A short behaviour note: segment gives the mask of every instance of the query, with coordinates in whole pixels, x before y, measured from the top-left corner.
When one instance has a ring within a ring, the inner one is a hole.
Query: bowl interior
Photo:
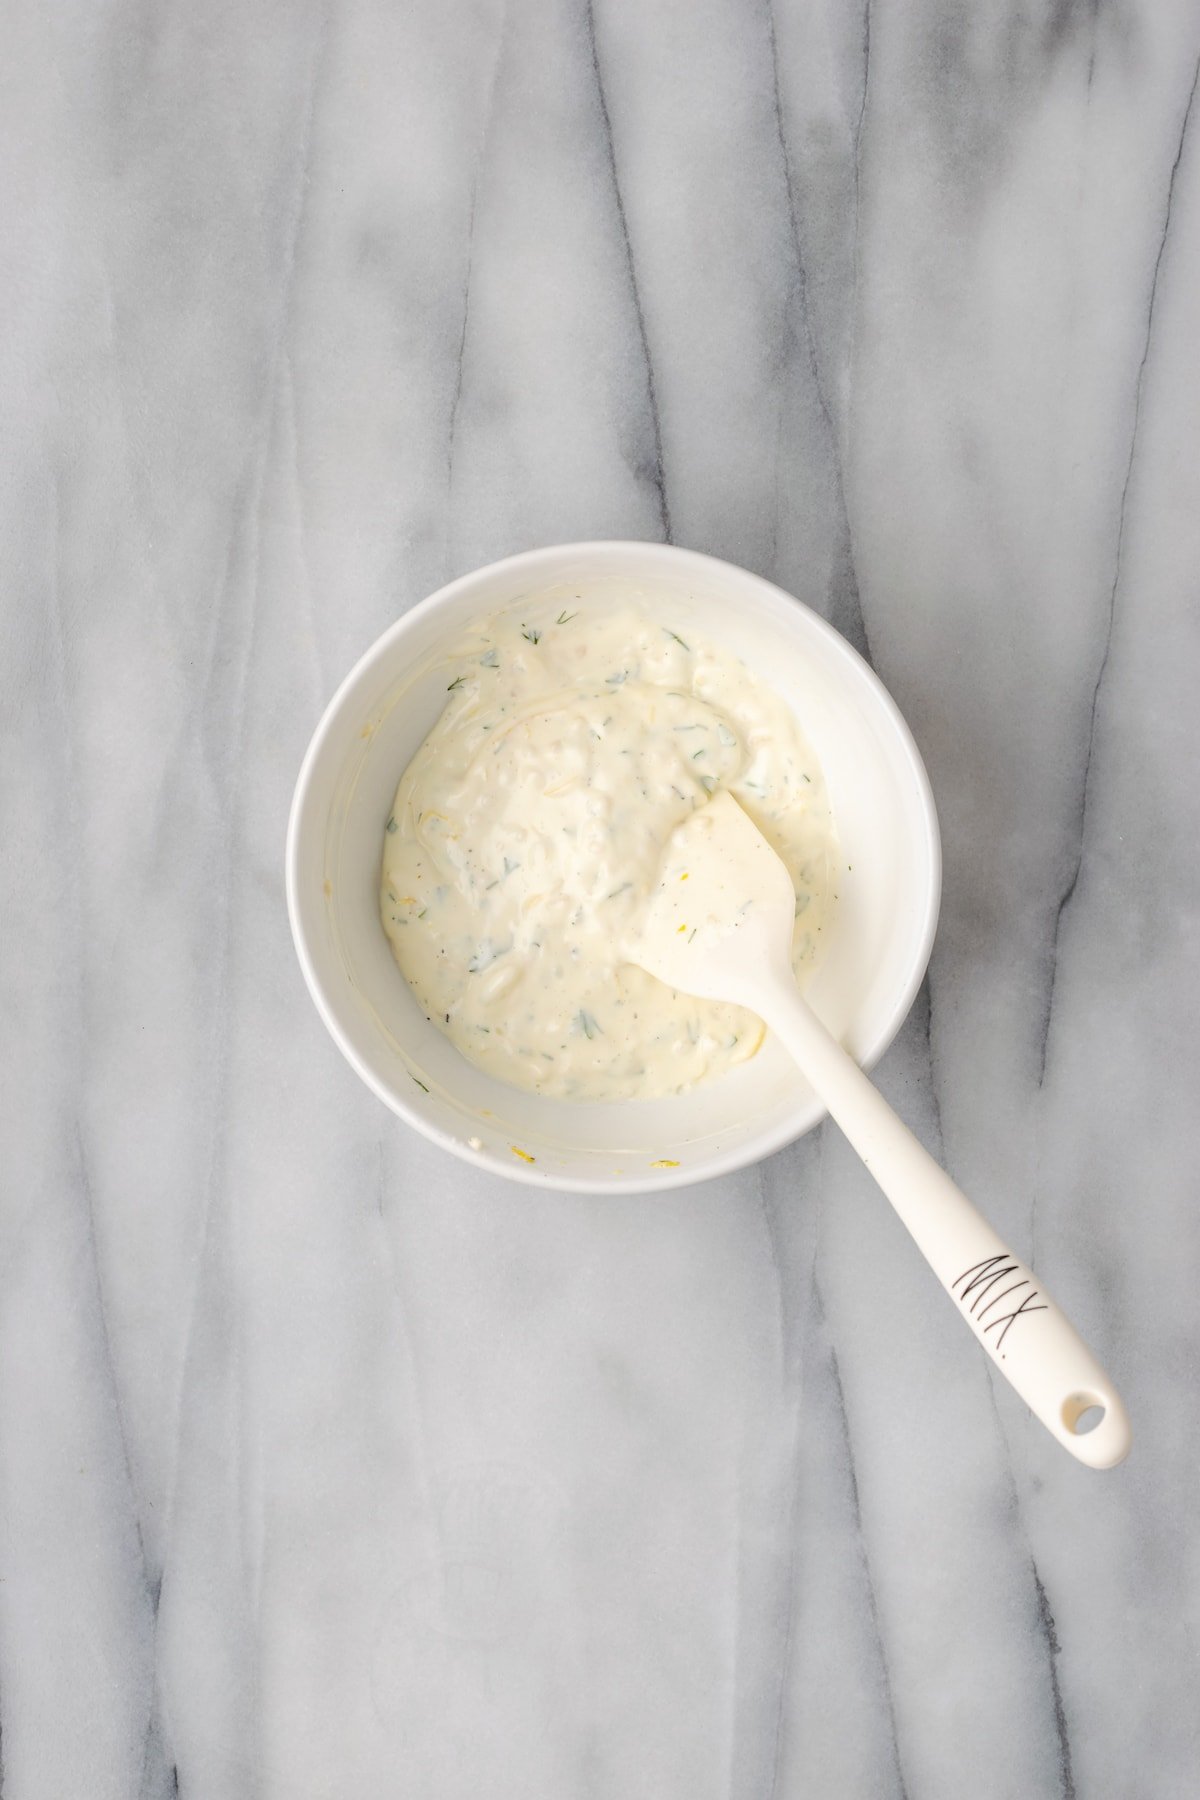
[[[791,704],[823,768],[842,852],[842,871],[826,955],[807,992],[822,1017],[864,1063],[880,1055],[904,1017],[927,963],[938,900],[939,858],[936,822],[920,760],[890,698],[847,643],[800,603],[745,572],[691,553],[654,546],[612,543],[530,553],[458,581],[407,615],[369,651],[334,698],[310,749],[297,791],[289,843],[289,900],[301,961],[318,1006],[351,1063],[387,1103],[451,1149],[513,1177],[561,1186],[612,1191],[691,1182],[753,1160],[808,1129],[823,1111],[779,1045],[769,1039],[759,1055],[727,1076],[677,1098],[631,1103],[569,1103],[520,1092],[474,1069],[424,1016],[395,963],[378,916],[382,834],[399,776],[445,705],[447,651],[474,620],[526,597],[560,591],[572,605],[602,606],[632,597],[684,636],[689,626],[732,650]]]

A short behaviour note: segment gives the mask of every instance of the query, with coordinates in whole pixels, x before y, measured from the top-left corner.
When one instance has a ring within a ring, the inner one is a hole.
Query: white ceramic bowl
[[[461,577],[406,613],[367,652],[334,695],[309,746],[295,791],[287,845],[287,902],[300,963],[317,1008],[343,1053],[364,1080],[402,1119],[465,1160],[520,1181],[574,1191],[629,1192],[686,1185],[753,1163],[812,1128],[824,1111],[781,1048],[770,1039],[752,1062],[681,1097],[639,1102],[585,1104],[546,1099],[505,1086],[470,1065],[423,1015],[395,963],[377,911],[383,831],[399,776],[444,707],[446,680],[440,657],[470,622],[563,583],[585,595],[622,583],[636,583],[666,623],[688,624],[737,653],[791,703],[823,767],[845,863],[829,947],[807,993],[821,1016],[866,1067],[886,1050],[908,1011],[927,966],[940,902],[940,846],[935,810],[924,766],[896,705],[867,665],[830,626],[794,598],[740,568],[675,547],[615,540],[533,550]]]

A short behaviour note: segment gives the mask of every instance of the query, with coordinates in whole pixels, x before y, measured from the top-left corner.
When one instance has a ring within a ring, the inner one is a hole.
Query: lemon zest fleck
[[[678,1161],[670,1159],[659,1159],[651,1163],[651,1168],[676,1168],[680,1166]]]
[[[533,1155],[515,1145],[510,1145],[511,1152],[516,1156],[527,1163],[531,1164],[535,1163],[536,1159]]]

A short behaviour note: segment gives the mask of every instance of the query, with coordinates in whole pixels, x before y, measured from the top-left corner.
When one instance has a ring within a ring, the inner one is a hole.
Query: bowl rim
[[[727,560],[681,546],[659,542],[615,538],[563,542],[514,553],[457,576],[405,611],[368,646],[338,685],[321,714],[303,757],[289,810],[285,855],[285,895],[293,943],[310,998],[339,1050],[368,1088],[399,1118],[437,1146],[482,1171],[531,1188],[596,1195],[652,1193],[699,1185],[759,1163],[814,1130],[829,1116],[823,1108],[809,1125],[794,1127],[787,1119],[729,1149],[706,1154],[702,1166],[658,1171],[648,1180],[645,1171],[613,1176],[563,1175],[519,1162],[508,1168],[497,1156],[442,1128],[394,1090],[362,1059],[340,1023],[333,1000],[317,970],[303,920],[300,893],[300,843],[309,796],[317,770],[347,696],[361,677],[420,621],[477,584],[518,567],[531,572],[569,557],[637,555],[679,573],[682,569],[719,570],[804,614],[805,621],[874,693],[893,730],[920,807],[927,848],[925,914],[906,976],[888,1020],[859,1061],[868,1072],[892,1044],[912,1007],[928,967],[939,920],[942,886],[942,849],[936,805],[926,767],[900,708],[874,669],[846,638],[814,609],[773,582]]]

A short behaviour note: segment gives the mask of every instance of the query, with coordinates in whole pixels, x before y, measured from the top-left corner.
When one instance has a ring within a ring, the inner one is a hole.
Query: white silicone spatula
[[[1111,1468],[1125,1457],[1132,1441],[1128,1415],[1110,1379],[1038,1279],[1015,1257],[956,1185],[905,1126],[801,997],[789,960],[796,898],[786,867],[736,801],[724,793],[686,820],[669,841],[659,881],[637,938],[628,946],[629,958],[672,987],[702,997],[739,1003],[756,1012],[779,1037],[888,1198],[974,1334],[1034,1413],[1073,1456],[1093,1468]]]

